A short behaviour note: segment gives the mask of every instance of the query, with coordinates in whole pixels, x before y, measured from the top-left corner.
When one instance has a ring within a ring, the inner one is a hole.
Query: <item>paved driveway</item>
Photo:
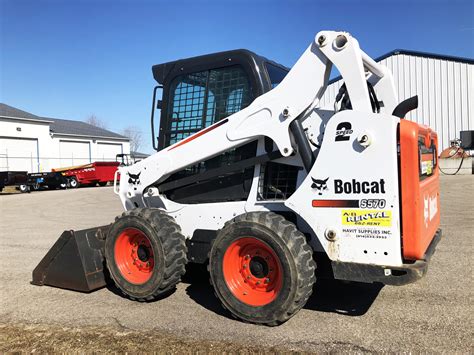
[[[207,281],[206,272],[194,267],[174,294],[160,301],[144,304],[130,301],[107,288],[88,294],[30,285],[31,272],[64,229],[80,229],[111,222],[123,210],[111,187],[39,192],[28,194],[0,195],[0,341],[0,350],[25,349],[100,349],[157,350],[165,346],[178,352],[191,348],[207,351],[248,350],[351,351],[425,351],[432,352],[473,351],[472,265],[474,226],[474,176],[469,176],[442,177],[442,226],[445,238],[439,244],[426,277],[417,283],[401,287],[382,287],[375,285],[320,281],[316,284],[314,294],[304,309],[288,322],[275,328],[246,324],[233,320],[221,307]],[[41,348],[41,344],[50,344],[45,348]],[[61,335],[62,330],[70,336]]]

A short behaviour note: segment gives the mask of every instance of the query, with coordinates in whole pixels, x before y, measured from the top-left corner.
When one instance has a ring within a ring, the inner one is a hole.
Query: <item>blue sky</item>
[[[151,152],[151,138],[149,121],[152,91],[155,84],[151,72],[151,65],[176,59],[236,48],[247,48],[290,67],[305,49],[318,31],[325,29],[345,30],[351,32],[370,56],[376,57],[397,48],[474,58],[474,1],[382,1],[265,1],[261,0],[247,1],[153,1],[137,0],[119,1],[0,0],[0,101],[41,116],[82,120],[93,114],[106,123],[109,129],[119,132],[129,125],[137,126],[143,133],[142,151]]]

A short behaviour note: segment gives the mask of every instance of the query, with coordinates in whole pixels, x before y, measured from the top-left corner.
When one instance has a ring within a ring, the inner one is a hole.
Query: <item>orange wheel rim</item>
[[[125,228],[117,238],[115,243],[114,252],[115,262],[122,276],[129,282],[135,284],[142,284],[148,281],[153,274],[155,261],[153,249],[149,240],[145,233],[135,228]]]
[[[234,296],[240,301],[251,306],[264,306],[276,299],[282,287],[282,269],[280,261],[273,249],[266,243],[256,238],[250,237],[244,237],[235,241],[229,246],[224,255],[223,262],[223,270],[224,278],[228,287]]]

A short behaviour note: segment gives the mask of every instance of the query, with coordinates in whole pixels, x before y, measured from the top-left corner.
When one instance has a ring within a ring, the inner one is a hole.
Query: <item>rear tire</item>
[[[150,301],[164,296],[172,291],[185,273],[185,265],[187,264],[185,238],[181,233],[180,228],[171,216],[158,209],[146,208],[137,208],[123,213],[122,216],[118,217],[109,230],[105,244],[105,255],[108,269],[111,277],[119,289],[128,297],[133,300],[144,301]]]
[[[223,229],[219,231],[210,253],[209,269],[212,283],[216,294],[225,308],[229,310],[235,317],[247,322],[262,324],[273,326],[278,325],[288,320],[302,308],[312,293],[312,288],[315,281],[315,273],[316,265],[313,259],[313,253],[303,234],[297,230],[296,226],[279,215],[271,212],[251,212],[236,217],[225,225]]]
[[[69,186],[72,188],[76,188],[80,186],[80,184],[76,178],[75,177],[71,177],[69,180]]]
[[[19,185],[19,189],[21,193],[26,193],[30,191],[28,185],[24,184],[20,184],[22,185]]]
[[[103,187],[107,185],[107,181],[101,181],[103,182],[98,182],[98,185],[101,187]]]

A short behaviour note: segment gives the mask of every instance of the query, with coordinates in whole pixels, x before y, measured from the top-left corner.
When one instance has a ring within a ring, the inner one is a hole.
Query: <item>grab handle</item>
[[[114,174],[114,185],[113,187],[114,193],[118,195],[119,193],[119,191],[117,187],[119,187],[119,184],[117,184],[118,179],[117,177],[119,173],[119,169],[117,169]]]

